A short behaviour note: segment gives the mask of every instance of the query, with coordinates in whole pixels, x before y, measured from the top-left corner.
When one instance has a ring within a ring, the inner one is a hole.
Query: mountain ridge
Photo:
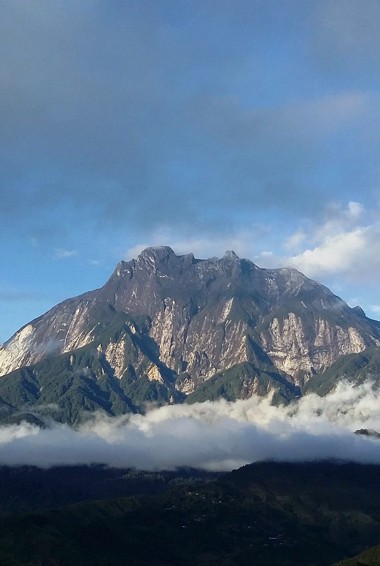
[[[221,258],[196,259],[193,254],[177,255],[169,246],[145,248],[136,259],[119,262],[110,277],[102,287],[64,301],[20,329],[0,349],[0,397],[7,382],[28,366],[28,378],[45,382],[50,371],[49,364],[56,364],[58,374],[74,379],[77,374],[97,386],[105,380],[108,388],[118,383],[127,395],[131,406],[141,407],[143,401],[179,402],[189,396],[202,399],[229,391],[232,397],[243,398],[259,392],[265,395],[272,391],[284,399],[298,396],[301,387],[346,355],[359,353],[380,343],[380,323],[367,318],[360,307],[351,308],[326,287],[308,278],[294,268],[264,269],[230,251]],[[73,355],[83,350],[87,354],[78,356],[87,362],[79,365],[72,361]],[[60,400],[53,395],[53,403]]]

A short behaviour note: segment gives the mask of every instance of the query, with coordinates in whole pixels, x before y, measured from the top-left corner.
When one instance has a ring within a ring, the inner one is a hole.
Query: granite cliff
[[[352,308],[325,287],[291,268],[263,269],[246,259],[239,259],[234,252],[227,252],[223,257],[204,260],[195,259],[192,254],[177,256],[169,246],[145,249],[135,260],[120,262],[110,278],[102,288],[65,301],[22,328],[0,348],[0,396],[2,381],[11,379],[16,382],[22,372],[37,381],[54,370],[54,378],[63,373],[55,366],[61,364],[66,373],[92,380],[94,388],[103,380],[120,386],[126,396],[122,410],[141,405],[143,401],[175,402],[218,397],[247,397],[256,392],[263,395],[272,389],[287,398],[299,395],[301,387],[317,374],[325,371],[343,356],[361,352],[380,343],[380,324],[367,318],[359,307]],[[25,405],[40,401],[41,394],[25,400]],[[47,364],[56,368],[49,370]]]

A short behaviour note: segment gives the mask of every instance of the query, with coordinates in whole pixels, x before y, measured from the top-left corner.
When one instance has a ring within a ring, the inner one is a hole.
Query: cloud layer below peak
[[[251,462],[264,460],[299,461],[334,459],[380,464],[380,441],[353,433],[357,428],[380,429],[379,394],[368,384],[357,387],[341,383],[332,394],[323,399],[313,394],[303,398],[295,405],[280,408],[272,407],[269,399],[253,398],[233,403],[223,401],[189,405],[167,406],[150,410],[144,415],[132,415],[116,418],[110,418],[98,414],[80,428],[74,429],[64,425],[58,425],[42,430],[27,424],[0,428],[0,463],[12,465],[27,464],[45,466],[102,463],[118,467],[131,467],[149,470],[172,469],[183,465],[210,470],[229,470]]]

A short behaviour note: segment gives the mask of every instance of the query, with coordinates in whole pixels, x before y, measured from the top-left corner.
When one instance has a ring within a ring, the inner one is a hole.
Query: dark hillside
[[[211,481],[195,475],[160,479],[157,475],[142,475],[136,484],[136,495],[121,499],[89,502],[33,513],[3,517],[0,523],[0,564],[37,566],[41,564],[67,566],[92,565],[192,565],[227,566],[238,565],[273,566],[327,566],[377,543],[380,538],[380,467],[333,463],[287,464],[264,463],[245,467]],[[161,490],[160,482],[167,483]]]

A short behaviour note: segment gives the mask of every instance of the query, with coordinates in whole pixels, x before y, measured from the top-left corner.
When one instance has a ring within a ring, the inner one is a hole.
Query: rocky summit
[[[103,287],[63,302],[22,328],[0,348],[0,417],[6,420],[49,412],[53,418],[75,423],[84,412],[101,409],[111,414],[143,410],[147,402],[166,403],[203,401],[223,397],[230,400],[273,392],[275,402],[287,401],[302,394],[303,389],[328,371],[343,360],[364,352],[376,352],[380,342],[380,323],[369,319],[359,307],[351,308],[327,288],[292,268],[264,269],[228,250],[222,258],[196,259],[192,254],[176,255],[170,247],[151,247],[129,262],[121,261]]]

